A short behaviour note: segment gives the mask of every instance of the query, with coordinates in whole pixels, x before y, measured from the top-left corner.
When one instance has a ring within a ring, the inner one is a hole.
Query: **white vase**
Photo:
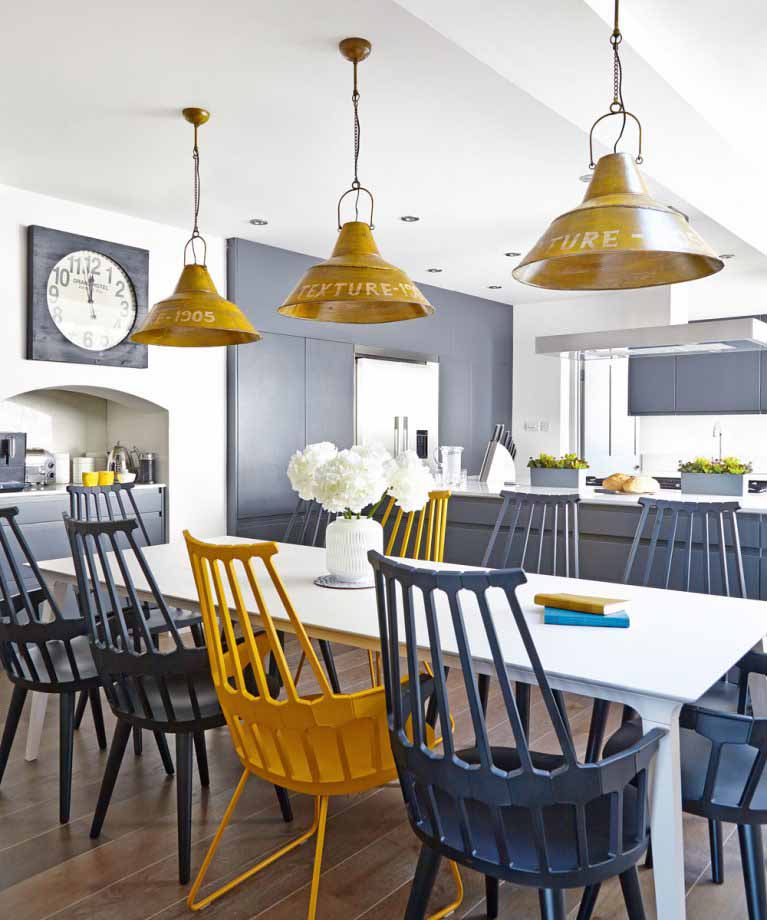
[[[340,517],[328,525],[326,533],[326,562],[328,571],[340,581],[352,584],[373,584],[373,572],[366,556],[371,549],[383,553],[383,529],[379,522],[366,517],[348,519]]]

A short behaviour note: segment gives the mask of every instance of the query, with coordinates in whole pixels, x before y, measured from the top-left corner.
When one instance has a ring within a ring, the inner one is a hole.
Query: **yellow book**
[[[627,600],[565,593],[555,593],[549,594],[541,593],[534,596],[534,603],[542,606],[597,615],[605,615],[626,610],[629,603]]]

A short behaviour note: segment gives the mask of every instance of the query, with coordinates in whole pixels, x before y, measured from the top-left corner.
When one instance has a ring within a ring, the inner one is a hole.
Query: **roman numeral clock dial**
[[[111,349],[124,341],[134,327],[137,313],[136,295],[131,281],[118,263],[101,253],[89,250],[77,250],[64,256],[55,263],[48,276],[46,294],[48,310],[56,327],[69,342],[88,351],[98,352]]]

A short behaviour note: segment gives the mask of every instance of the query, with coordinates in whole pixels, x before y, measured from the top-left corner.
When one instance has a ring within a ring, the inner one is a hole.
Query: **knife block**
[[[507,483],[513,483],[516,478],[516,472],[514,460],[507,448],[495,440],[489,443],[487,459],[479,480],[488,484],[502,486]]]

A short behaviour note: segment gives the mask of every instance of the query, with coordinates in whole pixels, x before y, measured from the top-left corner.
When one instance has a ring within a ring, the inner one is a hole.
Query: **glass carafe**
[[[461,479],[461,468],[463,447],[459,446],[440,446],[441,457],[442,477],[444,485],[451,486],[459,486]]]

